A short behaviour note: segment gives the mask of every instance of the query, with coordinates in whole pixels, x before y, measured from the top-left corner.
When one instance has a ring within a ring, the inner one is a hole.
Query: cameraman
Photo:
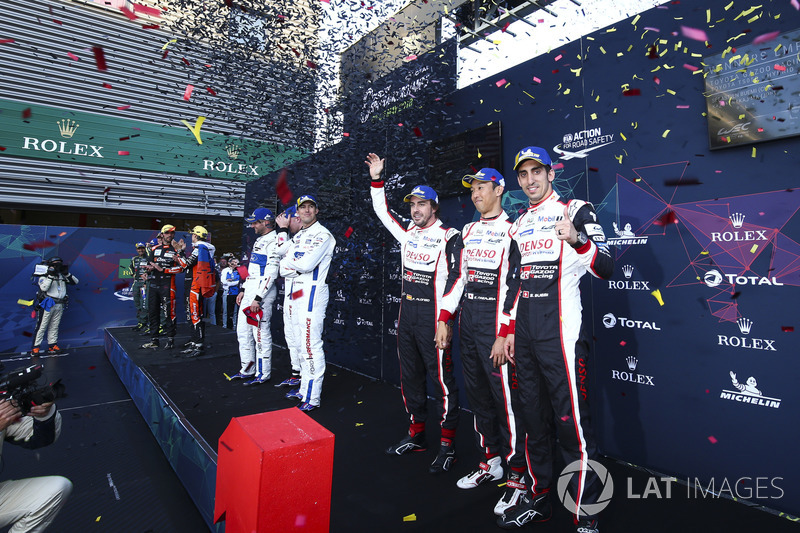
[[[48,260],[46,274],[41,276],[38,281],[39,289],[36,308],[37,320],[32,351],[32,355],[38,355],[46,332],[49,347],[46,353],[51,355],[63,352],[57,345],[60,322],[68,300],[67,293],[67,285],[74,285],[78,283],[78,279],[68,272],[68,268],[59,257],[54,257]]]
[[[59,476],[47,476],[0,482],[0,528],[13,524],[10,532],[42,532],[50,525],[72,491],[72,483],[66,478]],[[2,400],[0,404],[0,454],[4,440],[31,449],[42,447],[52,443],[59,437],[61,426],[61,417],[52,401],[31,407],[29,416],[23,417],[18,407],[10,400]]]

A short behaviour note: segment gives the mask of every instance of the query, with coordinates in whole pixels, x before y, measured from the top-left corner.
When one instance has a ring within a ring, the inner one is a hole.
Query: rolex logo
[[[235,146],[233,145],[229,145],[226,147],[226,151],[230,159],[237,159],[240,154],[240,153],[239,149]]]
[[[745,215],[740,213],[733,213],[729,217],[734,228],[741,228],[743,224],[744,218],[745,220]]]
[[[626,361],[627,365],[630,371],[634,371],[636,368],[638,363],[638,359],[633,356],[627,356]]]
[[[625,277],[626,279],[630,279],[635,268],[631,265],[624,265],[622,269]]]
[[[58,126],[60,133],[63,138],[72,138],[74,134],[79,126],[74,120],[68,119],[64,119],[55,122]]]
[[[749,334],[753,323],[752,320],[742,317],[737,320],[737,324],[742,334]]]

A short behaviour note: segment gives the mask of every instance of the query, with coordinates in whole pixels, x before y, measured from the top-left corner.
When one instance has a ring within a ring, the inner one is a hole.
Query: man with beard
[[[142,345],[141,348],[156,348],[160,347],[159,333],[160,314],[166,314],[167,318],[163,333],[168,339],[164,349],[174,349],[174,339],[176,332],[176,292],[175,275],[183,270],[185,262],[178,254],[173,245],[175,230],[174,225],[166,224],[161,229],[162,243],[151,248],[149,255],[147,268],[151,277],[148,282],[148,320],[151,330],[151,341]],[[180,241],[178,245],[182,246],[184,242]]]

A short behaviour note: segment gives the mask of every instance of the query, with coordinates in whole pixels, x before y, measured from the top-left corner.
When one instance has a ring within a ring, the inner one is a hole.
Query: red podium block
[[[312,532],[325,532],[329,531],[334,435],[297,408],[292,408],[232,419],[219,441],[214,522],[225,520],[226,533],[281,532],[295,531]]]

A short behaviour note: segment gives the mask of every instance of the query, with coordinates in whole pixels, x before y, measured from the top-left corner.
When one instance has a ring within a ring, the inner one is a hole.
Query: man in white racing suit
[[[300,379],[301,374],[300,347],[297,343],[292,325],[292,307],[291,292],[288,290],[290,286],[290,279],[285,279],[284,286],[283,315],[285,340],[290,357],[291,369],[291,375],[276,385],[276,387],[291,387],[295,389],[286,394],[288,399],[303,399],[299,393]],[[281,259],[285,256],[291,242],[291,236],[295,234],[301,229],[302,225],[297,213],[297,205],[292,205],[277,217],[276,222],[278,226],[278,254]]]
[[[291,319],[294,343],[300,346],[301,381],[299,391],[293,391],[301,401],[298,407],[303,411],[312,411],[320,406],[325,367],[325,357],[321,338],[329,295],[327,276],[336,243],[334,236],[316,220],[319,212],[315,198],[310,195],[301,195],[297,201],[297,212],[303,227],[292,238],[285,256],[280,262],[280,273],[287,281],[286,289],[291,299]]]
[[[241,313],[247,316],[239,316],[236,327],[241,363],[240,371],[231,379],[248,379],[245,385],[257,385],[269,381],[271,374],[272,339],[270,325],[273,304],[276,297],[277,290],[274,284],[278,273],[278,257],[276,253],[277,244],[273,214],[271,210],[262,207],[256,209],[246,220],[255,231],[256,237],[250,256],[248,267],[248,275],[236,300]]]

